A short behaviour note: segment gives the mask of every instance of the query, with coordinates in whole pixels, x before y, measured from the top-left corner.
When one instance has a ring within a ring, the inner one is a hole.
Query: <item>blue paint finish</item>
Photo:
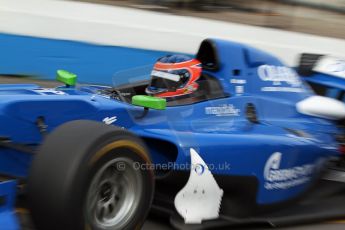
[[[16,192],[16,182],[14,181],[8,181],[4,182],[0,182],[0,197],[4,198],[4,204],[0,203],[0,227],[1,229],[12,230],[20,230],[19,222],[15,214],[14,207]]]
[[[1,52],[0,59],[0,74],[29,75],[39,76],[45,79],[54,79],[56,74],[56,69],[67,69],[72,72],[77,74],[80,82],[95,83],[99,83],[111,85],[113,75],[120,71],[126,70],[140,66],[153,65],[158,58],[167,54],[169,52],[112,46],[104,46],[88,43],[42,38],[14,35],[0,33],[0,48]]]
[[[304,80],[308,82],[315,83],[326,86],[327,87],[337,88],[343,90],[345,90],[345,79],[343,78],[338,77],[326,74],[318,73],[316,73],[311,76],[304,77]]]
[[[317,94],[339,100],[340,101],[345,103],[345,78],[340,77],[335,75],[328,74],[316,72],[315,72],[309,76],[304,76],[303,79],[306,82],[310,84]]]
[[[0,173],[4,173],[6,175],[11,175],[17,177],[25,177],[28,175],[28,171],[30,167],[32,159],[32,157],[30,154],[18,152],[13,150],[4,149],[0,151],[0,160],[1,158],[0,165]]]

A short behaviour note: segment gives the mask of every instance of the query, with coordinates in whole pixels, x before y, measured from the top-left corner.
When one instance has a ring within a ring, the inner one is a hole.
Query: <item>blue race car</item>
[[[34,85],[0,85],[0,173],[7,181],[0,183],[0,194],[2,198],[0,205],[7,205],[7,209],[0,214],[0,226],[16,229],[15,221],[9,209],[13,206],[15,183],[26,186],[31,214],[37,229],[101,229],[140,229],[151,207],[173,212],[172,216],[177,216],[173,222],[176,228],[204,226],[217,220],[227,221],[256,216],[265,212],[276,210],[306,193],[318,180],[327,162],[341,155],[336,137],[341,132],[334,124],[345,117],[345,106],[332,99],[317,97],[337,110],[325,110],[315,103],[315,96],[294,71],[269,54],[245,45],[216,39],[209,39],[202,42],[196,57],[200,64],[195,64],[192,71],[181,66],[177,72],[153,70],[151,81],[140,81],[114,86],[76,86],[76,75],[60,70],[57,77],[65,86],[49,89]],[[190,86],[177,87],[175,83],[188,79],[193,71],[197,72],[201,68],[200,77]],[[191,92],[180,97],[171,97],[171,89],[178,93]],[[165,97],[152,96],[152,92],[164,93]],[[184,60],[176,58],[176,63],[184,63]],[[160,67],[164,69],[165,64],[162,60]]]

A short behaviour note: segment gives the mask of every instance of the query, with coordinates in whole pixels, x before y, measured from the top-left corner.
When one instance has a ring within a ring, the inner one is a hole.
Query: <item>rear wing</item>
[[[297,71],[300,75],[305,76],[310,76],[316,73],[326,74],[329,75],[345,79],[345,58],[340,58],[324,55],[307,53],[303,53],[300,58],[299,64],[297,68]]]

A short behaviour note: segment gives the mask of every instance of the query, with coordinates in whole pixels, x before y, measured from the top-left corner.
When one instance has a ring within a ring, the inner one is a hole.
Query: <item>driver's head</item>
[[[158,60],[154,66],[153,70],[151,74],[151,81],[149,85],[146,89],[147,94],[163,98],[180,96],[192,93],[198,89],[198,85],[195,81],[199,79],[202,70],[201,63],[197,60],[184,55],[170,55],[162,57]]]

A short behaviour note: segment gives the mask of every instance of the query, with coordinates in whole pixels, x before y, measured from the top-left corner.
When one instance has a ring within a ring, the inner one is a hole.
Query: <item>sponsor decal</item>
[[[110,125],[117,121],[117,116],[112,116],[114,117],[107,117],[103,119],[103,122],[108,125]]]
[[[42,89],[37,89],[33,90],[33,91],[42,95],[66,95],[66,93],[65,92],[53,89],[45,88],[40,88]]]
[[[235,86],[235,91],[237,95],[239,95],[243,94],[245,90],[244,85],[248,82],[244,79],[231,79],[230,82],[232,84],[238,84],[236,85]]]
[[[334,74],[339,76],[345,78],[345,61],[343,60],[337,60],[333,63],[331,63],[325,68],[328,69],[331,73],[335,73]]]
[[[263,87],[261,90],[265,92],[291,92],[298,93],[306,91],[302,88],[285,87]]]
[[[234,105],[230,104],[225,104],[223,105],[211,107],[206,107],[205,109],[205,113],[208,115],[225,116],[239,116],[240,114],[240,109],[235,108]]]
[[[230,83],[235,84],[245,84],[248,82],[244,79],[232,79],[231,78]]]
[[[267,161],[264,168],[264,176],[265,182],[264,186],[267,190],[286,189],[304,184],[310,181],[312,174],[316,171],[318,164],[304,164],[302,165],[284,169],[280,168],[280,164],[282,159],[282,153],[276,152],[271,155]]]
[[[244,92],[244,86],[240,85],[241,86],[236,86],[235,88],[236,94],[243,94]]]
[[[197,175],[202,175],[205,171],[205,166],[204,166],[201,164],[196,164],[194,170],[195,171]]]
[[[237,95],[240,95],[244,93],[244,85],[247,84],[247,80],[243,79],[230,79],[230,83],[233,84],[237,84],[239,85],[235,85],[235,91]]]
[[[301,80],[297,74],[293,69],[284,66],[262,65],[258,67],[257,73],[261,80],[268,82],[272,82],[273,87],[264,87],[263,86],[262,91],[278,92],[300,92],[304,91],[304,89],[299,87],[303,85]],[[288,86],[282,86],[282,82],[288,84]]]
[[[318,61],[316,66],[313,69],[314,71],[327,74],[338,77],[343,78],[345,78],[345,60],[338,58],[334,57],[324,56]]]

